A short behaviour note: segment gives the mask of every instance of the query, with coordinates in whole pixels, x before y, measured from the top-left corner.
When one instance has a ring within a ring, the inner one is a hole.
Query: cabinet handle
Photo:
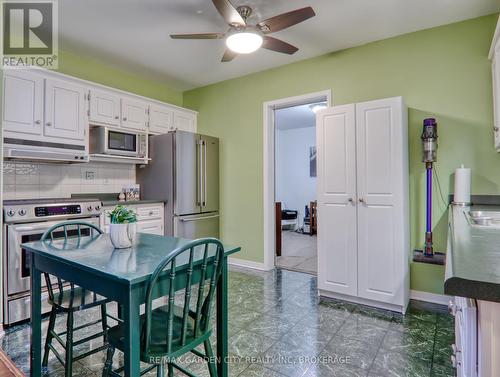
[[[40,120],[36,120],[35,123],[36,125],[40,125],[41,123],[41,121]]]
[[[456,307],[454,302],[450,300],[448,304],[448,311],[451,315],[455,316],[456,312]]]
[[[149,211],[149,216],[151,216],[155,213],[153,211]]]
[[[50,126],[48,127],[52,126],[51,122],[47,122],[46,125],[46,126]]]
[[[365,200],[362,198],[360,198],[359,201],[361,203],[365,203]]]
[[[123,117],[123,121],[127,121],[127,118],[125,117]]]
[[[352,198],[348,198],[348,201],[349,203],[353,203],[354,199]]]
[[[119,119],[119,116],[117,115],[116,114],[115,119]]]

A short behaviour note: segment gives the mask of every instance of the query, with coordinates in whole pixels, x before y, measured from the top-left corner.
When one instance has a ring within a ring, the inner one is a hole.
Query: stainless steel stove
[[[66,220],[81,219],[99,226],[99,218],[102,212],[102,202],[98,199],[58,199],[10,200],[3,203],[4,223],[3,258],[3,319],[6,326],[29,318],[30,304],[30,262],[29,255],[20,245],[24,243],[39,240],[45,231],[53,225]],[[46,310],[50,309],[46,304],[41,306]],[[47,293],[43,291],[44,303]]]

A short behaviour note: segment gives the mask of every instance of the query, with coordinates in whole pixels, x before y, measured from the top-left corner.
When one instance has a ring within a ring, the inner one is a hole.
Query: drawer
[[[137,232],[139,232],[158,235],[164,235],[163,225],[163,221],[161,220],[150,220],[146,221],[141,221],[137,223]]]
[[[138,221],[150,220],[155,219],[162,219],[163,217],[164,208],[163,205],[152,205],[150,206],[143,206],[137,207],[137,217]]]

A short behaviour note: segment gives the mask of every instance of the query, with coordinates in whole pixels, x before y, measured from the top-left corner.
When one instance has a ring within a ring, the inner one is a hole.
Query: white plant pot
[[[129,248],[135,245],[137,236],[137,230],[136,223],[130,223],[128,224],[110,224],[109,228],[111,241],[115,248],[120,249]]]

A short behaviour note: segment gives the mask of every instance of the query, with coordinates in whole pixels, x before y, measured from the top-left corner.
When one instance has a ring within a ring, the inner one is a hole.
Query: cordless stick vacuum
[[[415,250],[414,255],[414,261],[431,263],[436,264],[444,264],[444,253],[435,253],[433,247],[432,222],[432,189],[433,167],[434,162],[437,160],[437,141],[438,137],[437,130],[437,123],[435,118],[428,118],[423,121],[423,130],[421,138],[422,142],[422,151],[423,153],[422,160],[425,164],[426,172],[426,225],[425,242],[423,250]]]

